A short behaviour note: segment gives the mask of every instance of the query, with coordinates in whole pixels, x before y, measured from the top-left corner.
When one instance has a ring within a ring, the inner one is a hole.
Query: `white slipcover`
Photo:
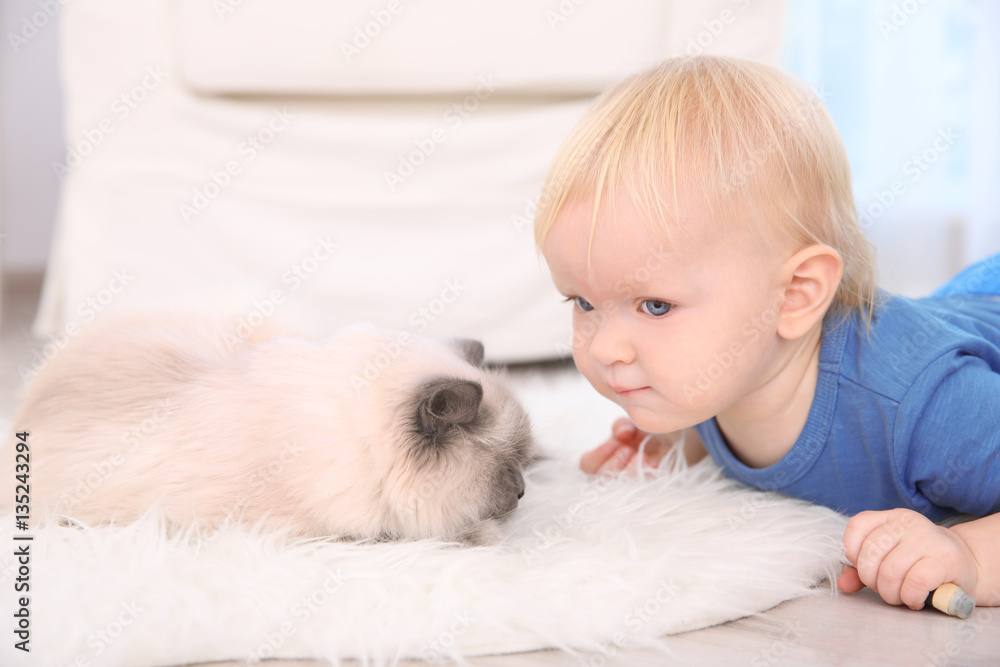
[[[545,172],[557,147],[596,93],[614,81],[667,55],[702,50],[778,61],[783,1],[681,3],[631,0],[469,2],[438,0],[336,3],[325,0],[77,0],[63,7],[62,62],[66,93],[67,161],[53,166],[64,176],[60,216],[35,331],[63,337],[110,311],[202,307],[231,314],[247,332],[262,324],[305,321],[316,330],[362,320],[426,335],[479,337],[491,361],[528,361],[568,355],[569,317],[534,250],[530,220]]]

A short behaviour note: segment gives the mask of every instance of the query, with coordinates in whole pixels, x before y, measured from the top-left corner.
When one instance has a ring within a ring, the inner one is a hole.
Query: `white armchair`
[[[568,355],[569,320],[533,247],[530,220],[546,169],[557,147],[596,93],[615,81],[668,55],[705,50],[778,62],[784,0],[689,2],[633,0],[467,2],[440,0],[335,3],[324,0],[83,0],[64,7],[62,42],[68,145],[61,210],[36,327],[38,334],[59,334],[112,311],[194,306],[231,314],[249,331],[265,322],[303,321],[319,329],[360,320],[429,335],[480,337],[491,361],[529,361]]]

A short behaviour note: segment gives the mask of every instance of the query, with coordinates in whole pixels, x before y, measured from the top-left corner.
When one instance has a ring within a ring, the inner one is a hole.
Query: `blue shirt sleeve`
[[[918,493],[915,504],[930,503],[981,517],[1000,511],[1000,374],[981,357],[959,350],[953,350],[927,366],[900,403],[893,439],[894,468],[906,488],[915,488]]]

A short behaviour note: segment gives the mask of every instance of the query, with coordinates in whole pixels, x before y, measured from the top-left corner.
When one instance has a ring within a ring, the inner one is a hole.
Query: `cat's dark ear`
[[[454,344],[457,348],[462,356],[472,365],[479,367],[483,366],[484,356],[484,346],[480,341],[472,339],[455,339]]]
[[[475,420],[483,397],[482,386],[477,382],[455,378],[441,378],[423,386],[418,396],[418,418],[421,428],[426,435],[432,435],[449,426],[469,424]]]

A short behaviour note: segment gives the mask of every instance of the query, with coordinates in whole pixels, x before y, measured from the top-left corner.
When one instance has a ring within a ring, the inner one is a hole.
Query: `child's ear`
[[[832,302],[840,282],[843,270],[843,262],[838,252],[829,246],[816,244],[799,251],[785,262],[782,274],[782,283],[784,290],[784,301],[780,309],[777,333],[786,340],[794,340],[807,334],[824,316]]]

